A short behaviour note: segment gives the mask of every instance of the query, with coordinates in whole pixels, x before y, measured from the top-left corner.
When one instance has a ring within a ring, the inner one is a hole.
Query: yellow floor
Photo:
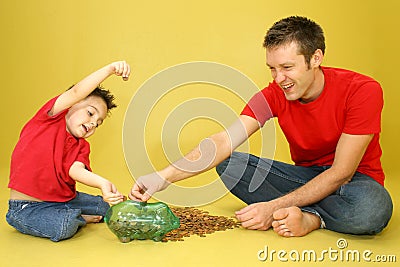
[[[195,236],[190,237],[181,242],[171,242],[163,243],[151,241],[135,241],[128,243],[120,243],[104,224],[89,225],[80,230],[78,234],[71,239],[56,243],[40,238],[33,237],[21,234],[7,225],[4,218],[7,208],[7,199],[8,195],[7,184],[8,170],[0,170],[1,178],[0,210],[3,217],[0,224],[0,267],[35,266],[45,267],[64,266],[95,266],[99,267],[138,266],[255,266],[316,266],[399,266],[400,258],[400,252],[398,246],[400,239],[400,215],[396,207],[400,200],[398,193],[400,188],[398,184],[387,182],[388,186],[395,202],[395,212],[389,226],[381,234],[374,236],[356,236],[340,234],[325,230],[314,231],[306,237],[298,238],[283,238],[278,236],[272,231],[257,231],[245,230],[240,228],[212,234],[202,238]],[[230,216],[244,205],[229,194],[218,201],[200,208],[208,211],[214,215]],[[393,261],[396,256],[396,263],[377,263],[372,261],[378,258],[388,261]],[[337,243],[340,238],[340,244],[347,244],[347,248],[340,249]],[[264,259],[266,248],[268,249],[268,258]],[[372,262],[367,262],[363,258],[364,254]],[[388,180],[395,180],[397,176],[393,175]],[[315,252],[316,258],[308,258]],[[296,255],[301,258],[295,261]],[[281,249],[280,256],[278,259],[278,253]],[[359,254],[360,260],[356,260]],[[301,259],[304,254],[305,260]]]

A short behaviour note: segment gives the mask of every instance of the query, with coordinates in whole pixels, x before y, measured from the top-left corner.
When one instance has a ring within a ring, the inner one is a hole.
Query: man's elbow
[[[339,185],[341,185],[349,183],[352,179],[356,171],[357,170],[353,168],[334,166],[331,167],[332,171],[334,171],[336,178],[337,176],[337,181]]]

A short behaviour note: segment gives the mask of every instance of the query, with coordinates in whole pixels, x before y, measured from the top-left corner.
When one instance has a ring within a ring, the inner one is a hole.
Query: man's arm
[[[242,226],[246,228],[264,230],[268,229],[271,225],[273,212],[279,209],[294,206],[300,207],[309,205],[318,202],[336,191],[340,186],[349,182],[352,178],[369,144],[374,135],[352,135],[343,133],[340,138],[336,148],[335,158],[332,167],[323,172],[301,187],[286,195],[271,201],[267,202],[254,203],[237,212],[237,218],[242,222]]]
[[[98,85],[111,75],[114,74],[121,77],[126,81],[130,74],[130,68],[128,64],[124,61],[118,61],[105,66],[102,68],[94,72],[76,84],[70,89],[66,91],[58,97],[52,109],[49,113],[50,116],[54,115],[62,111],[71,107],[71,106],[87,97]]]
[[[129,195],[131,199],[142,201],[147,201],[153,193],[163,190],[171,183],[191,177],[195,175],[206,171],[216,166],[225,159],[241,144],[260,128],[258,121],[253,118],[243,115],[241,115],[228,129],[213,135],[201,141],[199,145],[184,157],[160,171],[143,176],[138,178]]]
[[[256,131],[260,128],[259,123],[253,118],[243,115],[241,115],[231,126],[224,131],[213,135],[201,141],[199,145],[184,157],[169,166],[160,172],[165,177],[168,182],[176,182],[206,171],[216,166],[232,154],[232,152],[246,140]]]

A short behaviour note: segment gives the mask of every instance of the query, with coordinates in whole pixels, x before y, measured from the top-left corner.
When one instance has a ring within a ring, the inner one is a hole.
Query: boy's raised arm
[[[114,74],[118,76],[122,76],[124,81],[128,80],[130,73],[130,66],[124,61],[119,61],[107,65],[89,75],[82,80],[76,84],[69,90],[60,95],[49,114],[51,116],[71,107],[71,106],[87,97],[98,85],[111,75]]]

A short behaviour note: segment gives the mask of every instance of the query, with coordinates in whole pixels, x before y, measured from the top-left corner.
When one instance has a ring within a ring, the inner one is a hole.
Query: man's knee
[[[347,211],[343,211],[343,215],[342,218],[337,220],[338,224],[334,223],[332,225],[332,230],[345,233],[354,234],[360,234],[372,235],[381,232],[387,225],[392,216],[393,208],[391,197],[384,187],[374,182],[369,183],[368,190],[356,191],[359,195],[360,196],[356,197],[347,198],[347,203],[349,204]]]
[[[388,192],[384,187],[377,183],[373,182],[370,187],[366,198],[369,201],[362,202],[360,201],[358,208],[356,206],[355,215],[356,213],[355,219],[359,220],[353,224],[360,224],[355,228],[361,232],[355,234],[376,234],[382,231],[386,227],[388,223],[391,218],[393,210],[393,205],[392,200]]]
[[[356,216],[346,221],[342,221],[342,224],[340,228],[334,227],[331,230],[348,234],[363,235],[372,235],[380,233],[387,225],[391,217],[386,215],[382,216],[378,214],[374,215],[372,212],[369,216]]]
[[[235,176],[237,175],[234,175],[238,170],[244,170],[248,164],[249,163],[250,155],[246,153],[237,152],[233,152],[230,156],[218,165],[217,164],[216,170],[220,177],[221,176],[225,173],[229,172],[232,176],[232,174]]]
[[[355,225],[355,234],[367,234],[371,235],[376,234],[382,231],[388,224],[391,218],[393,210],[393,205],[391,199],[389,195],[384,194],[374,205],[371,205],[370,209],[363,209],[363,214],[359,214],[358,218],[358,222],[356,222],[352,225]]]
[[[216,171],[220,177],[222,176],[226,169],[229,161],[229,158],[225,160],[216,166]]]
[[[247,167],[247,163],[248,161],[246,157],[246,153],[233,152],[230,157],[225,160],[216,166],[216,170],[221,179],[224,184],[230,191],[238,184],[241,179],[244,179],[244,173]]]

